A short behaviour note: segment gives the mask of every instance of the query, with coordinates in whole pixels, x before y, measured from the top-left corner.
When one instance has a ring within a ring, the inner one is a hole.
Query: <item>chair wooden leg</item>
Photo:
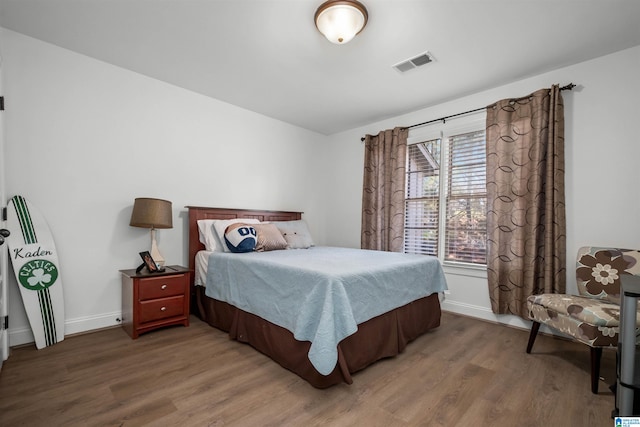
[[[602,347],[591,347],[591,389],[593,394],[598,394],[599,377],[601,357],[602,355]]]
[[[540,327],[540,323],[535,321],[533,321],[527,346],[526,353],[531,353],[532,348],[536,338],[538,332]]]

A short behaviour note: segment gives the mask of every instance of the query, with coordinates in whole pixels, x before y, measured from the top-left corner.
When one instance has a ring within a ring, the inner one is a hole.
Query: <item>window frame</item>
[[[426,126],[409,129],[407,141],[408,146],[440,138],[440,169],[438,221],[438,245],[437,256],[446,271],[456,274],[477,277],[486,277],[486,264],[476,264],[457,261],[445,260],[446,234],[447,193],[449,186],[449,136],[462,134],[486,129],[486,113],[485,110],[464,116],[458,117],[449,121],[437,122]],[[407,153],[407,163],[409,158]]]

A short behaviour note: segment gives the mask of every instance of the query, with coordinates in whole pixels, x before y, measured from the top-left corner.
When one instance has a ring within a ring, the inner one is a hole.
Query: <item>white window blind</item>
[[[441,157],[440,153],[441,139],[433,140],[407,146],[408,157],[407,172],[407,190],[405,202],[405,252],[437,256],[438,255],[440,187],[440,165]]]
[[[485,130],[451,136],[449,140],[448,185],[446,196],[445,260],[449,260],[479,264],[486,264],[486,163]]]
[[[437,256],[443,261],[486,265],[486,170],[485,133],[483,126],[477,125],[474,129],[455,132],[440,132],[440,137],[431,137],[409,145],[407,152],[407,169],[405,207],[405,224],[404,247],[405,252]]]

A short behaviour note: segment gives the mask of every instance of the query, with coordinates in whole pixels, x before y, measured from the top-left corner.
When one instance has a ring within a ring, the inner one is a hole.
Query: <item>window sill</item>
[[[444,262],[442,263],[445,274],[448,274],[460,276],[464,276],[480,278],[487,278],[487,271],[486,266],[474,265],[451,262]]]

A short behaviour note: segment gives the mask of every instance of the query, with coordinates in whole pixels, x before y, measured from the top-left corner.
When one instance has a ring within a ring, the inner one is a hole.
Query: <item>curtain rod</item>
[[[408,126],[402,128],[404,129],[408,129],[425,125],[441,121],[444,123],[447,119],[457,117],[463,115],[469,114],[480,111],[484,110],[488,107],[482,107],[478,108],[464,112],[442,117],[437,119],[435,119],[420,123]],[[570,83],[558,89],[561,91],[568,90],[572,90],[576,85],[572,83]],[[529,95],[521,98],[515,98],[516,101],[528,97]],[[361,141],[365,141],[365,137],[361,137]]]

